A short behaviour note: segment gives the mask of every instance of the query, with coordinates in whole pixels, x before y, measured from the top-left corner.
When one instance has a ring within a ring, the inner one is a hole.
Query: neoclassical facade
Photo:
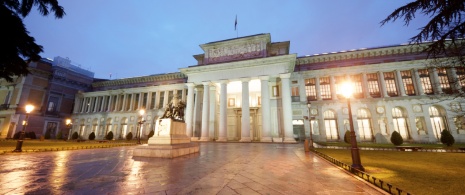
[[[200,45],[204,52],[194,56],[198,63],[184,68],[180,68],[180,72],[122,79],[93,82],[93,92],[79,93],[76,97],[73,115],[73,130],[85,138],[93,131],[101,139],[111,130],[115,135],[115,139],[122,139],[131,131],[134,135],[140,127],[142,137],[146,138],[150,131],[155,129],[156,120],[163,115],[165,106],[176,96],[186,103],[185,115],[186,133],[194,141],[284,142],[296,142],[312,135],[314,140],[323,142],[342,141],[349,121],[347,99],[338,94],[342,83],[349,80],[355,85],[355,91],[351,103],[355,131],[359,141],[368,142],[388,143],[392,131],[398,131],[408,142],[438,142],[441,130],[449,130],[458,142],[465,142],[465,121],[462,110],[464,101],[459,95],[465,85],[461,78],[465,75],[465,69],[453,66],[433,67],[422,51],[423,45],[403,45],[327,53],[301,57],[289,53],[290,42],[271,42],[271,34],[258,34],[250,36],[208,43]],[[137,111],[141,109],[146,110],[146,114],[140,116]]]

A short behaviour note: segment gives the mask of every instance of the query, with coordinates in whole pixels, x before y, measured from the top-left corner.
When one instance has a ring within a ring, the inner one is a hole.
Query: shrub
[[[27,133],[29,138],[32,139],[37,139],[35,132],[31,132],[33,131]]]
[[[150,138],[154,136],[154,130],[151,130],[149,133],[148,138]]]
[[[401,135],[396,131],[394,131],[391,135],[391,141],[394,145],[398,146],[403,144],[403,139]]]
[[[62,131],[58,131],[57,136],[56,134],[56,139],[62,139],[63,136]]]
[[[95,138],[96,137],[94,132],[93,131],[90,135],[89,133],[88,139],[90,140],[94,140]]]
[[[450,131],[444,129],[441,133],[441,136],[440,141],[444,144],[448,146],[452,146],[455,142],[455,140],[453,136],[451,135]]]
[[[344,135],[344,142],[350,144],[351,140],[350,133],[351,132],[347,130]]]
[[[45,139],[50,139],[51,137],[51,132],[48,130],[47,130],[44,136]]]
[[[13,139],[19,139],[20,135],[21,132],[18,132],[14,134]]]
[[[128,140],[128,141],[132,139],[133,137],[132,132],[129,132],[126,136],[126,140]]]
[[[112,140],[113,139],[113,135],[112,131],[109,131],[106,136],[105,138],[108,140]]]
[[[76,132],[75,131],[72,135],[71,139],[74,140],[78,139],[79,137],[78,133]]]

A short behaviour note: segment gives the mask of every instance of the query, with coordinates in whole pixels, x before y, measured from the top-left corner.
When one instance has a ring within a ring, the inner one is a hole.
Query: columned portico
[[[220,101],[220,106],[219,111],[220,109],[219,124],[219,134],[217,142],[218,141],[227,141],[226,133],[227,131],[227,85],[228,81],[227,80],[223,80],[219,83],[221,84]]]
[[[203,92],[202,119],[201,136],[200,141],[208,141],[210,140],[209,135],[209,98],[210,89],[209,88],[210,82],[202,82],[202,83],[204,87]]]
[[[269,76],[262,76],[260,77],[261,85],[261,97],[262,125],[262,134],[261,141],[264,142],[272,142],[271,133],[271,124],[270,107],[269,86],[268,84],[269,80]]]
[[[249,83],[250,79],[248,78],[243,78],[245,79],[241,79],[242,85],[242,105],[241,130],[241,137],[240,141],[243,142],[251,142],[250,133],[250,115],[249,96]]]
[[[290,83],[289,79],[291,75],[291,73],[288,73],[284,74],[280,74],[281,81],[282,85],[282,101],[283,113],[284,133],[284,142],[288,142],[287,143],[291,142],[296,142],[293,136],[292,112],[291,101],[291,96]]]
[[[187,83],[186,85],[188,86],[188,91],[186,107],[185,122],[186,120],[186,135],[190,137],[192,137],[193,127],[193,117],[194,99],[194,90],[195,84],[191,83]]]

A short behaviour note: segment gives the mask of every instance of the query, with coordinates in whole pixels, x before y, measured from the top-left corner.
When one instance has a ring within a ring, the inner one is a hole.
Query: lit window
[[[370,73],[372,74],[367,74],[367,78],[368,88],[370,96],[375,98],[380,97],[381,97],[379,86],[378,75],[377,73]]]
[[[433,91],[430,78],[429,75],[429,71],[426,69],[422,69],[418,70],[418,71],[421,83],[423,89],[425,94],[433,94]]]
[[[391,97],[398,96],[398,94],[396,86],[394,72],[385,72],[384,75],[384,77],[386,85],[387,94]]]
[[[330,82],[330,78],[328,77],[323,77],[321,78],[320,79],[320,84],[321,98],[324,100],[330,100],[331,98],[331,93]]]
[[[325,125],[326,135],[326,139],[329,141],[334,141],[339,139],[339,137],[337,129],[337,119],[333,111],[329,111],[329,110],[323,113]]]
[[[356,75],[351,75],[350,77],[354,87],[353,97],[358,98],[362,98],[363,96],[362,78],[362,75],[360,74]]]
[[[307,100],[309,101],[318,99],[316,97],[316,91],[315,78],[310,78],[312,79],[305,79],[305,85]]]
[[[451,94],[452,92],[446,70],[445,68],[438,68],[438,76],[441,88],[444,93]]]
[[[415,91],[413,82],[412,77],[411,71],[409,70],[405,71],[401,71],[401,74],[404,87],[405,91],[406,94],[410,96],[411,96],[415,95]]]

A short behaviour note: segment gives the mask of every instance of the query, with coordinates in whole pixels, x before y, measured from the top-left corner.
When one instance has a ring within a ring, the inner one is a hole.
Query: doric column
[[[336,85],[334,76],[330,76],[330,84],[331,96],[332,100],[337,100],[338,98],[337,99]]]
[[[271,114],[270,107],[270,102],[269,81],[269,76],[262,76],[260,77],[261,83],[261,99],[262,125],[262,133],[261,142],[272,142],[271,133],[271,119],[270,112]]]
[[[398,70],[395,71],[397,80],[398,87],[400,94],[400,96],[406,96],[405,88],[402,80],[401,72]]]
[[[195,84],[193,83],[188,83],[186,84],[188,87],[188,91],[186,107],[185,119],[186,125],[186,134],[188,137],[192,137],[193,127],[193,117],[194,99],[194,88]]]
[[[202,82],[202,83],[204,87],[203,96],[202,115],[202,121],[201,136],[200,141],[209,141],[209,95],[210,91],[209,86],[210,82]]]
[[[294,138],[293,132],[292,115],[292,107],[291,96],[290,83],[289,79],[291,75],[291,73],[287,73],[285,74],[280,74],[281,81],[282,87],[282,105],[283,113],[284,133],[284,142],[289,142],[287,143],[296,142]]]
[[[382,97],[389,97],[387,93],[386,86],[386,85],[383,72],[379,71],[381,72],[378,72],[380,84],[381,86],[381,91]]]
[[[221,83],[220,100],[220,105],[219,112],[220,110],[219,123],[219,134],[217,142],[218,141],[227,141],[227,132],[226,134],[227,128],[227,85],[228,81],[226,80],[224,80],[219,83]]]
[[[418,69],[414,68],[412,71],[414,76],[417,95],[425,95],[424,92],[423,86],[422,86],[420,77],[418,71]]]
[[[242,83],[242,109],[241,128],[241,137],[240,141],[243,142],[251,142],[250,131],[250,117],[249,98],[249,78],[241,79]]]
[[[123,111],[124,110],[125,111],[126,106],[127,102],[128,94],[124,94],[124,95],[122,103],[122,109],[118,111]]]
[[[438,74],[437,68],[432,68],[430,69],[431,71],[432,81],[434,92],[434,94],[443,94],[442,88],[441,88],[439,79]]]
[[[315,84],[317,100],[322,100],[321,95],[320,84],[320,80],[318,76],[316,77],[315,78]]]
[[[449,70],[449,77],[452,82],[451,83],[453,91],[458,92],[460,91],[462,94],[462,89],[460,83],[460,81],[458,77],[456,68],[455,67],[451,67]]]
[[[365,98],[371,98],[371,96],[369,92],[367,75],[364,71],[362,74],[362,85]]]

